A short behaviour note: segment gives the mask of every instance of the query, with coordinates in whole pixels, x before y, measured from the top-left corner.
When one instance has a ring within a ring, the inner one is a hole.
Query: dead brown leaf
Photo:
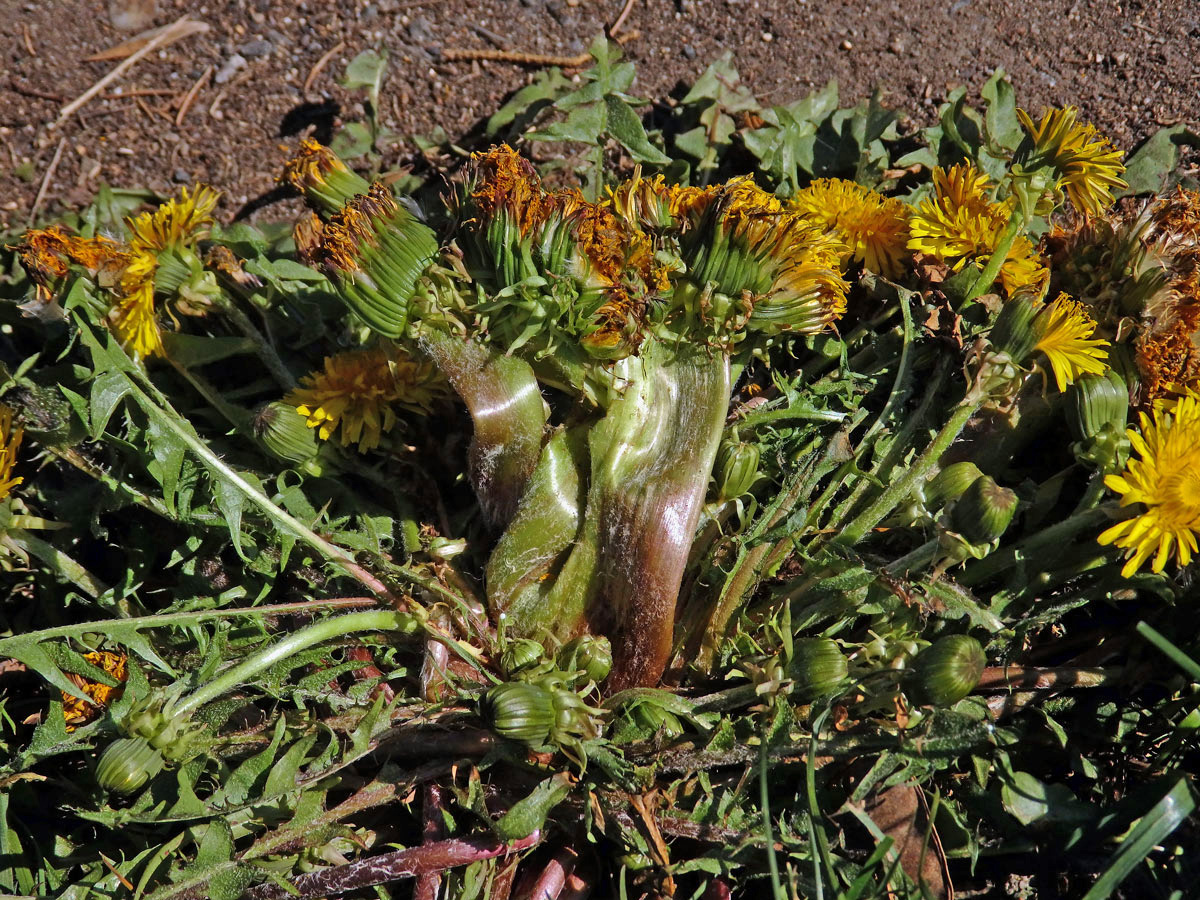
[[[92,62],[125,59],[144,47],[161,34],[171,28],[171,24],[146,30],[114,46],[87,57],[86,61]],[[158,46],[165,47],[185,37],[209,31],[211,27],[204,22],[189,20],[176,28],[171,37]]]
[[[865,811],[884,833],[893,839],[895,850],[899,853],[901,866],[907,876],[927,890],[926,896],[947,900],[952,900],[953,892],[944,874],[945,861],[935,832],[926,840],[926,830],[930,829],[920,788],[910,785],[897,785],[870,799],[865,806]]]

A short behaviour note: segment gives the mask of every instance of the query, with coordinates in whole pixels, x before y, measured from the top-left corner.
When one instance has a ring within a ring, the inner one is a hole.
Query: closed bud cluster
[[[1108,473],[1119,471],[1129,457],[1130,443],[1125,431],[1129,408],[1129,391],[1124,379],[1116,370],[1110,369],[1100,375],[1086,375],[1076,381],[1067,395],[1068,421],[1077,440],[1072,448],[1077,459]]]
[[[324,213],[333,213],[356,195],[364,193],[370,188],[366,180],[352,171],[328,148],[311,139],[304,139],[295,157],[289,160],[278,180],[299,190],[310,204]]]
[[[311,253],[319,266],[339,284],[344,299],[374,330],[390,338],[400,338],[408,324],[410,305],[418,289],[418,283],[438,254],[438,242],[432,230],[396,201],[388,189],[380,183],[374,183],[365,194],[355,195],[322,226]]]

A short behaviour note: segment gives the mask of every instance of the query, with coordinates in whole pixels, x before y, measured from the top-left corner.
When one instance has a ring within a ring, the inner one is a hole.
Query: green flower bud
[[[1068,421],[1077,440],[1072,446],[1076,459],[1106,472],[1114,473],[1123,468],[1130,452],[1130,444],[1125,430],[1129,409],[1129,392],[1124,378],[1114,369],[1108,369],[1103,375],[1084,375],[1071,386],[1067,395]]]
[[[718,488],[718,502],[735,499],[747,493],[759,478],[760,449],[757,444],[743,441],[729,441],[722,444],[718,452],[715,469]]]
[[[567,642],[557,653],[557,667],[566,672],[583,672],[586,679],[595,684],[601,684],[611,671],[613,659],[611,645],[608,639],[602,636],[582,635]]]
[[[1035,298],[1028,294],[1018,294],[1005,303],[990,334],[990,342],[996,350],[1007,355],[1018,365],[1023,365],[1032,353],[1037,340],[1033,327],[1038,308]]]
[[[1083,441],[1113,430],[1124,432],[1129,410],[1129,394],[1127,385],[1121,375],[1113,369],[1108,369],[1104,374],[1098,375],[1087,374],[1080,376],[1068,390],[1067,399],[1068,422],[1076,439]]]
[[[988,476],[984,475],[976,479],[950,510],[950,527],[973,544],[987,544],[1000,538],[1012,522],[1018,507],[1018,498],[1014,491],[1000,486]]]
[[[305,464],[314,461],[320,449],[314,429],[308,427],[307,418],[299,413],[295,406],[282,401],[275,401],[262,406],[255,412],[251,425],[255,437],[275,456],[287,462]]]
[[[508,641],[501,655],[501,667],[506,676],[511,677],[517,673],[534,667],[544,659],[545,652],[541,644],[536,641],[528,639],[516,639]]]
[[[301,192],[310,205],[326,213],[334,212],[353,196],[367,191],[369,185],[363,178],[350,170],[330,149],[311,139],[304,139],[295,157],[288,162],[278,181],[289,184]]]
[[[480,703],[480,715],[497,734],[509,739],[519,741],[535,748],[545,746],[556,724],[557,716],[553,691],[537,685],[517,682],[512,682],[493,687],[482,696]]]
[[[151,745],[149,741],[141,737],[131,737],[116,740],[106,748],[98,761],[96,773],[97,782],[106,791],[122,794],[130,794],[141,788],[163,768],[164,760],[162,752]]]
[[[944,636],[917,655],[906,683],[913,699],[922,704],[944,707],[952,705],[967,696],[979,682],[986,664],[986,656],[979,642],[968,635],[957,634]]]
[[[794,694],[802,702],[833,693],[848,676],[848,661],[837,643],[830,638],[802,638],[794,641],[792,657],[787,668],[787,675],[794,683]]]
[[[396,201],[387,187],[376,181],[367,194],[357,194],[322,227],[311,252],[319,265],[338,285],[343,301],[379,333],[394,339],[404,334],[408,321],[411,303],[418,292],[420,280],[437,255],[438,242],[432,230]]]
[[[964,494],[974,481],[980,478],[983,474],[976,464],[970,461],[961,461],[944,467],[935,475],[925,483],[923,490],[923,499],[927,509],[931,512],[941,508],[951,501],[956,500]]]

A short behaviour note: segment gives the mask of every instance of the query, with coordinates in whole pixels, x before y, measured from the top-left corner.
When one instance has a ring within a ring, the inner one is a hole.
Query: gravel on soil
[[[275,174],[298,138],[313,127],[326,132],[362,115],[361,96],[336,84],[348,61],[367,47],[388,51],[390,62],[380,109],[382,124],[402,136],[386,150],[385,164],[401,162],[416,153],[410,137],[440,126],[452,137],[465,133],[532,77],[531,70],[498,62],[445,60],[445,49],[499,49],[558,55],[577,55],[621,11],[622,0],[237,0],[201,3],[190,0],[0,0],[0,227],[23,227],[45,181],[40,214],[85,205],[101,183],[171,192],[180,181],[203,180],[225,192],[221,212],[226,219],[273,188]],[[1133,0],[638,0],[623,29],[626,56],[638,65],[637,92],[657,99],[696,77],[708,63],[730,50],[745,82],[765,104],[791,101],[837,78],[843,103],[866,97],[878,85],[889,104],[919,122],[927,122],[948,90],[962,84],[974,93],[997,65],[1011,74],[1020,103],[1036,114],[1043,106],[1072,104],[1126,151],[1163,125],[1200,123],[1200,1]],[[117,64],[87,58],[131,37],[112,23],[166,25],[187,12],[210,28],[150,54],[64,122],[54,124],[60,110]],[[199,81],[183,121],[176,123],[179,105]],[[336,49],[305,92],[313,64]],[[267,206],[255,215],[279,219],[285,209]]]

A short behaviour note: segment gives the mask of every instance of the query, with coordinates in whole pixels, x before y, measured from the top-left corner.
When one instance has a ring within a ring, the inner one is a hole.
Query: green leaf
[[[367,88],[372,106],[378,108],[378,98],[387,67],[387,54],[368,49],[361,52],[347,65],[341,84],[348,89]]]
[[[226,521],[235,550],[244,561],[250,561],[243,551],[241,525],[243,509],[246,498],[244,491],[220,477],[219,473],[211,473],[214,492],[214,497],[220,510]],[[253,473],[244,471],[239,473],[240,477],[261,493],[261,483]]]
[[[162,487],[164,503],[171,514],[176,514],[176,496],[182,470],[186,449],[182,441],[172,432],[167,430],[156,419],[151,419],[145,433],[153,458],[146,468]]]
[[[544,128],[529,135],[529,140],[576,141],[592,145],[600,143],[601,137],[607,126],[607,108],[605,104],[597,102],[574,108],[564,121],[551,123]]]
[[[494,137],[503,129],[511,125],[513,131],[520,131],[532,121],[540,111],[561,98],[574,87],[573,82],[564,76],[559,68],[553,67],[548,70],[538,73],[534,82],[520,89],[487,120],[484,133],[489,137]]]
[[[727,51],[717,60],[708,66],[695,82],[680,103],[686,105],[697,104],[704,100],[715,100],[725,111],[736,112],[759,109],[759,105],[751,92],[741,84],[739,74],[732,61],[732,53]]]
[[[195,865],[197,869],[209,868],[220,864],[229,861],[233,853],[233,836],[229,825],[223,818],[213,818],[208,824],[200,841],[195,861]]]
[[[250,793],[258,779],[274,765],[276,756],[286,734],[287,726],[286,720],[282,716],[277,719],[270,746],[242,762],[226,781],[224,788],[215,798],[215,802],[221,805],[238,806],[250,799]]]
[[[1165,189],[1178,164],[1179,145],[1200,146],[1200,134],[1191,130],[1183,123],[1161,129],[1144,142],[1134,154],[1127,160],[1124,178],[1128,185],[1126,189],[1115,193],[1116,197],[1158,193]]]
[[[125,375],[118,371],[108,371],[99,375],[92,381],[90,395],[91,421],[91,437],[96,440],[103,434],[114,411],[123,398],[129,391],[129,383]]]
[[[338,156],[345,159],[355,159],[363,156],[370,152],[374,143],[374,135],[369,126],[359,120],[346,123],[335,135],[330,143],[330,149]]]
[[[493,825],[493,829],[502,840],[511,841],[523,839],[544,826],[548,814],[570,794],[570,779],[561,772],[538,784],[530,794],[513,805],[504,816]]]
[[[52,654],[39,644],[29,635],[7,639],[4,643],[3,654],[22,663],[45,679],[48,683],[74,697],[87,699],[79,687],[66,676],[55,663]]]
[[[306,760],[308,752],[319,737],[315,734],[309,734],[294,742],[283,755],[276,764],[272,766],[262,793],[264,797],[273,797],[285,795],[296,790],[300,771]]]
[[[981,95],[987,103],[985,122],[988,136],[994,143],[1007,150],[1014,151],[1024,138],[1025,131],[1017,118],[1015,96],[1011,83],[1002,68],[997,68],[981,89]]]
[[[245,337],[215,337],[185,334],[180,332],[165,332],[162,337],[164,346],[170,359],[186,368],[202,366],[240,354],[254,354],[258,347],[252,339]]]
[[[608,129],[615,138],[630,151],[636,161],[657,165],[668,165],[672,160],[650,143],[640,117],[626,102],[610,95],[605,98],[608,115]]]
[[[1001,795],[1004,808],[1023,825],[1030,825],[1037,822],[1061,822],[1076,823],[1090,820],[1092,816],[1090,810],[1078,801],[1074,794],[1063,784],[1046,784],[1027,772],[1017,771],[1003,785]]]
[[[1128,875],[1141,865],[1149,854],[1192,815],[1196,806],[1195,797],[1187,778],[1181,777],[1164,795],[1125,838],[1108,867],[1082,900],[1104,900],[1112,895]]]

